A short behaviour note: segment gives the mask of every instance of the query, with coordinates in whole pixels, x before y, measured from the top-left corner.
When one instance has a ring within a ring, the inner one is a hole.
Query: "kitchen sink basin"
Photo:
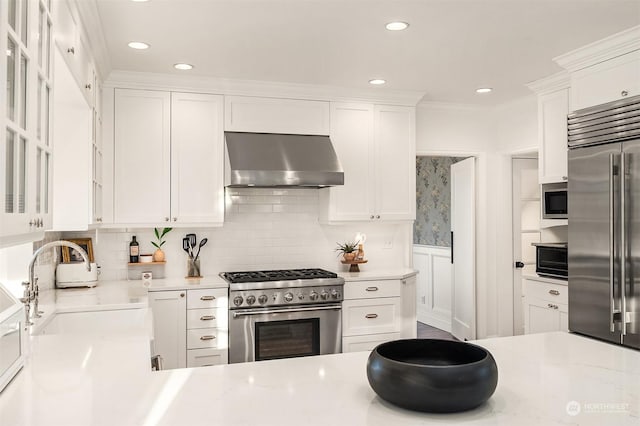
[[[72,334],[95,334],[144,335],[153,338],[153,322],[152,313],[149,308],[142,308],[138,309],[108,310],[80,312],[69,312],[57,313],[50,319],[36,329],[34,334],[39,335]]]

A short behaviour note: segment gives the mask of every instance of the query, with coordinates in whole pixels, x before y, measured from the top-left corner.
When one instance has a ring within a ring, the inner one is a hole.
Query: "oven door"
[[[333,305],[288,307],[284,308],[265,308],[232,310],[229,314],[229,362],[234,363],[314,355],[341,353],[341,304]]]

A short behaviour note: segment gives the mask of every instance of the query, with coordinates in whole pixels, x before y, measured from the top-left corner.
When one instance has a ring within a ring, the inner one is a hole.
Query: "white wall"
[[[476,272],[477,300],[477,338],[512,334],[512,304],[508,298],[512,289],[511,256],[511,153],[537,147],[537,110],[535,97],[529,96],[518,101],[495,108],[481,108],[462,105],[432,104],[421,104],[417,109],[416,130],[417,138],[416,145],[418,154],[473,155],[477,156],[477,242],[477,268]]]
[[[128,248],[132,235],[136,235],[142,253],[153,253],[153,229],[136,229],[104,230],[80,233],[64,233],[64,237],[93,237],[95,258],[101,269],[100,279],[106,280],[121,279],[139,279],[142,271],[151,270],[155,276],[178,278],[186,276],[187,255],[182,248],[182,238],[188,233],[196,233],[199,241],[206,237],[209,241],[202,249],[200,256],[202,275],[209,276],[225,271],[317,267],[338,271],[346,270],[349,266],[341,264],[334,250],[337,242],[353,241],[355,234],[360,231],[368,235],[364,249],[369,263],[361,266],[361,270],[410,266],[412,239],[411,222],[401,224],[363,223],[335,226],[323,226],[318,223],[318,189],[263,189],[257,188],[235,189],[228,188],[225,222],[223,227],[198,229],[176,228],[167,235],[167,242],[164,247],[168,264],[161,266],[128,267]],[[392,241],[392,249],[382,248],[386,240]]]

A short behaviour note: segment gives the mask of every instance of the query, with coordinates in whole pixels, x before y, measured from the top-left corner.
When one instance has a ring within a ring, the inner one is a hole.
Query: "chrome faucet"
[[[25,288],[24,293],[24,297],[20,298],[20,301],[25,304],[25,308],[26,320],[25,325],[33,325],[30,314],[32,301],[34,303],[33,310],[33,317],[39,318],[43,312],[38,309],[39,300],[38,302],[39,291],[38,278],[34,275],[35,263],[39,255],[48,248],[65,246],[76,250],[82,257],[87,267],[87,271],[91,271],[91,265],[87,253],[78,244],[63,240],[59,240],[45,244],[34,253],[28,266],[29,274],[29,280],[22,283]]]

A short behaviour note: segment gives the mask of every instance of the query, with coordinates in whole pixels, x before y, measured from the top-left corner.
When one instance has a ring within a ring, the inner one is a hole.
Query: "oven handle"
[[[259,309],[236,311],[233,312],[233,317],[235,318],[243,316],[278,313],[290,313],[310,311],[327,310],[337,310],[341,309],[341,305],[330,305],[326,306],[322,306],[306,307],[295,308],[273,309]]]

